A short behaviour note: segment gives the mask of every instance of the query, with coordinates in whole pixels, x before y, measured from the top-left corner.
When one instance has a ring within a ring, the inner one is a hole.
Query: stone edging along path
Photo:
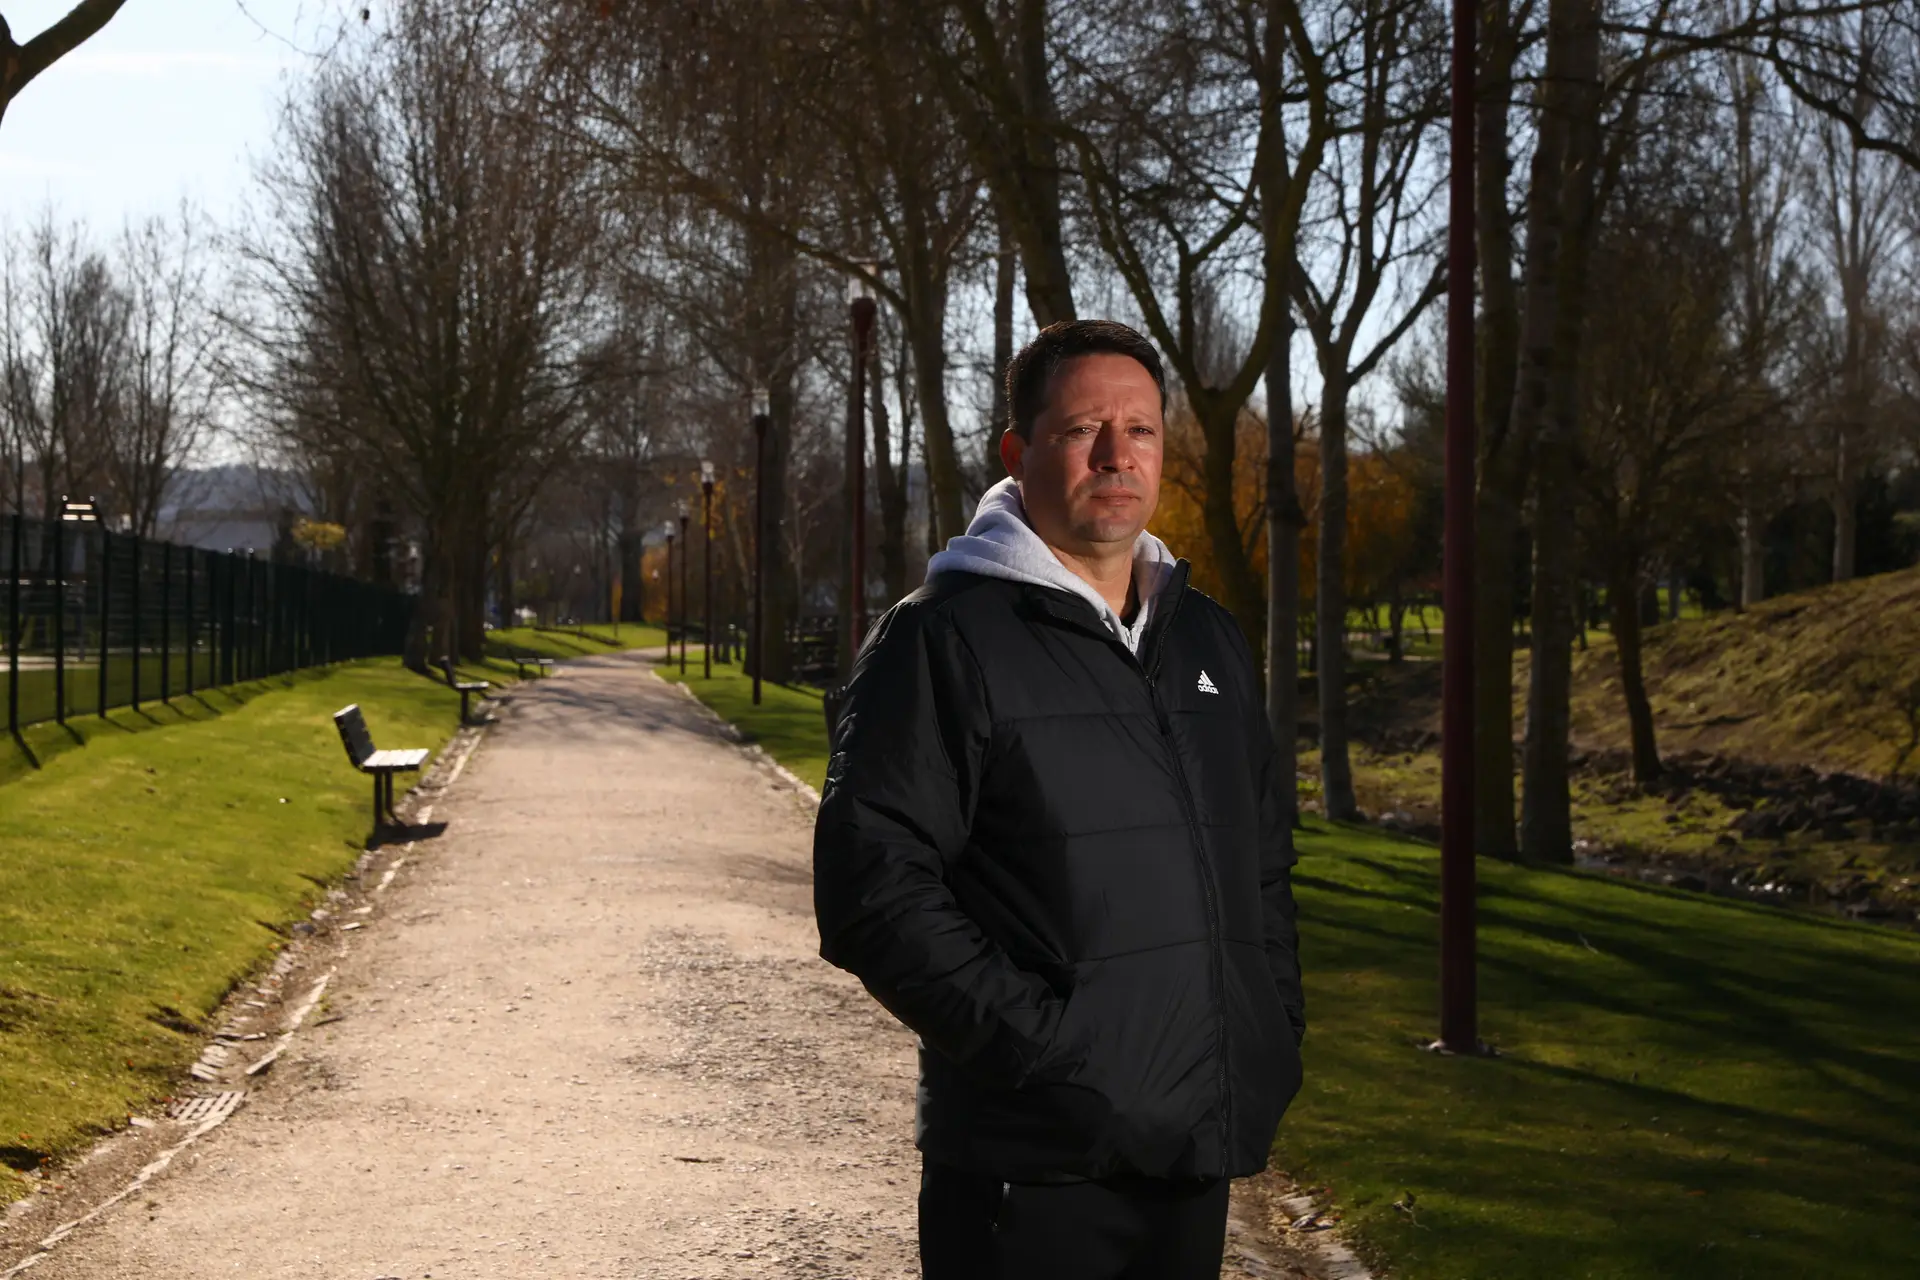
[[[0,1280],[12,1280],[44,1261],[62,1241],[138,1193],[181,1154],[236,1113],[247,1101],[249,1082],[271,1068],[320,1003],[343,955],[415,847],[409,842],[365,850],[341,886],[329,891],[325,903],[292,927],[294,934],[259,980],[238,986],[208,1019],[219,1026],[188,1073],[189,1081],[158,1116],[130,1116],[127,1129],[108,1136],[58,1174],[59,1181],[6,1207],[0,1223]],[[430,823],[435,803],[459,777],[493,719],[459,729],[425,777],[398,802],[406,824]]]

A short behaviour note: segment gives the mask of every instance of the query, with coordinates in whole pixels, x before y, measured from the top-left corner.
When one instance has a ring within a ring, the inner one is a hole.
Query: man
[[[1050,325],[1011,362],[1007,376],[1011,423],[1000,444],[1010,478],[984,496],[969,531],[930,561],[928,582],[883,617],[865,643],[841,713],[815,835],[816,908],[824,958],[849,970],[921,1040],[916,1139],[924,1158],[919,1208],[922,1273],[931,1280],[1191,1280],[1219,1276],[1230,1178],[1263,1169],[1278,1120],[1299,1086],[1303,1009],[1291,888],[1288,820],[1250,653],[1232,616],[1187,585],[1187,566],[1144,530],[1156,508],[1163,457],[1165,386],[1159,355],[1138,333],[1110,321]]]

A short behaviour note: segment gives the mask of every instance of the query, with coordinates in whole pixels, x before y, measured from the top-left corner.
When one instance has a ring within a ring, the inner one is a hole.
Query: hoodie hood
[[[1161,540],[1142,530],[1134,548],[1134,581],[1140,606],[1132,625],[1128,626],[1094,587],[1067,568],[1044,543],[1028,521],[1018,484],[1010,476],[989,489],[982,497],[965,535],[954,538],[928,561],[928,576],[943,572],[966,572],[1067,591],[1088,601],[1115,636],[1137,654],[1156,598],[1172,573],[1176,560]]]

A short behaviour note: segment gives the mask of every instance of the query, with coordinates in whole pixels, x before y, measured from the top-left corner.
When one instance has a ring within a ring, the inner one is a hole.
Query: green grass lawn
[[[1296,878],[1309,997],[1308,1083],[1276,1146],[1281,1165],[1310,1184],[1327,1185],[1361,1239],[1399,1277],[1778,1277],[1899,1275],[1920,1252],[1912,1189],[1920,1184],[1920,1029],[1909,1015],[1920,993],[1920,937],[1565,872],[1480,863],[1482,1033],[1503,1051],[1495,1060],[1437,1059],[1412,1047],[1435,1030],[1437,853],[1428,846],[1316,824],[1304,838]],[[1391,1205],[1412,1191],[1411,1218]]]
[[[762,681],[762,704],[756,709],[752,703],[752,680],[737,665],[715,663],[711,679],[703,678],[700,647],[689,646],[685,682],[693,693],[800,778],[817,790],[823,787],[828,753],[821,692],[807,687],[778,685]],[[683,681],[677,659],[655,667],[661,676],[677,682]]]
[[[662,627],[649,624],[622,624],[617,629],[611,624],[586,624],[564,630],[549,630],[529,627],[492,629],[485,634],[488,655],[516,652],[564,660],[630,649],[664,647],[667,635]]]
[[[301,917],[358,856],[369,829],[370,782],[350,769],[329,716],[346,703],[360,703],[379,745],[441,747],[456,727],[459,697],[445,686],[406,672],[393,660],[373,660],[266,680],[151,709],[38,727],[25,736],[39,769],[10,745],[0,780],[0,1202],[18,1197],[31,1185],[16,1170],[80,1150],[99,1133],[173,1090],[201,1041],[161,1022],[201,1023],[234,984],[258,969],[280,944],[275,929]]]
[[[1436,1030],[1437,852],[1428,845],[1315,822],[1303,836],[1296,877],[1308,998],[1307,1083],[1276,1140],[1276,1162],[1307,1185],[1327,1188],[1362,1249],[1398,1280],[1862,1276],[1904,1275],[1920,1252],[1920,1023],[1920,937],[1568,872],[1481,862],[1481,1033],[1502,1051],[1496,1059],[1445,1059],[1418,1050]],[[799,774],[819,785],[827,752],[817,696],[779,689],[755,712],[737,669],[721,668],[706,682],[689,663],[693,690]],[[1392,1206],[1412,1192],[1411,1215]]]

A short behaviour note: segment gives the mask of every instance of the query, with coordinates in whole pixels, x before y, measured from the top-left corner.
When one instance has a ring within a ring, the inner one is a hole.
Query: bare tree
[[[1318,416],[1321,484],[1316,554],[1317,675],[1324,813],[1345,820],[1357,814],[1347,732],[1346,662],[1348,550],[1348,441],[1353,389],[1371,375],[1445,288],[1444,261],[1437,262],[1431,202],[1440,185],[1424,148],[1443,105],[1438,53],[1444,48],[1444,17],[1436,7],[1416,1],[1364,5],[1360,39],[1364,53],[1353,79],[1338,90],[1336,115],[1344,127],[1326,153],[1315,225],[1308,227],[1293,276],[1295,296],[1316,354],[1322,389]]]
[[[901,6],[912,21],[930,71],[976,169],[991,192],[1003,233],[1017,247],[1029,310],[1038,327],[1077,317],[1063,194],[1063,141],[1059,128],[1049,0],[944,0],[938,3]]]
[[[249,329],[264,368],[256,388],[336,453],[358,456],[373,481],[395,495],[423,530],[423,607],[406,655],[416,668],[441,655],[478,656],[488,556],[544,479],[566,458],[585,427],[579,409],[585,374],[576,356],[589,346],[598,311],[596,256],[602,222],[578,153],[532,111],[542,88],[501,13],[433,0],[409,0],[376,40],[320,69],[284,114],[280,157],[264,175],[277,228],[257,233],[244,248],[262,306]],[[339,413],[322,418],[311,411],[322,398],[335,399]]]
[[[1902,168],[1892,154],[1858,147],[1843,122],[1821,111],[1814,125],[1807,186],[1815,236],[1837,291],[1836,369],[1839,393],[1831,418],[1828,472],[1833,521],[1832,581],[1846,581],[1854,575],[1857,550],[1857,507],[1860,481],[1876,451],[1875,411],[1881,394],[1886,355],[1885,292],[1893,259],[1906,232],[1899,218],[1898,189],[1920,175]],[[1843,104],[1849,118],[1870,129],[1882,126],[1882,112],[1869,87],[1871,65],[1888,51],[1879,44],[1890,34],[1870,15],[1857,15],[1842,28],[1852,33],[1857,89]]]
[[[17,490],[23,507],[25,481],[31,475],[42,513],[51,513],[63,494],[98,496],[116,508],[107,465],[123,390],[128,306],[107,258],[90,245],[82,224],[58,224],[50,207],[17,245],[10,238],[7,293],[12,314],[5,339],[5,405],[19,452]]]
[[[213,420],[217,330],[210,288],[209,244],[201,221],[184,206],[171,226],[156,217],[124,230],[117,260],[127,298],[124,389],[117,419],[109,436],[107,464],[118,506],[138,534],[152,537],[170,482],[207,436]]]

